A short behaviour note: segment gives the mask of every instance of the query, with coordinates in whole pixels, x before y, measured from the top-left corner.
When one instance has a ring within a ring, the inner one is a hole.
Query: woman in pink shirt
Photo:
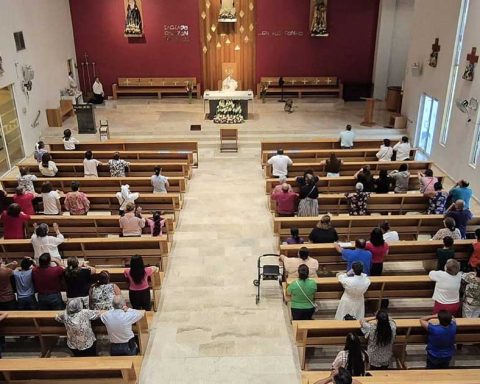
[[[151,300],[150,289],[148,280],[154,273],[158,271],[158,268],[154,266],[145,267],[142,256],[136,255],[131,257],[130,268],[125,268],[124,273],[129,282],[129,297],[132,307],[139,310],[143,309],[148,311],[151,310]]]
[[[432,169],[426,169],[424,173],[420,172],[418,172],[418,176],[420,183],[420,192],[424,194],[434,193],[435,192],[434,185],[438,182],[437,178],[433,176],[433,172]]]
[[[21,211],[29,215],[35,215],[34,203],[33,203],[37,196],[34,192],[25,191],[24,188],[20,186],[16,188],[16,192],[13,198],[13,202],[17,204],[21,207]]]
[[[64,203],[65,207],[70,213],[72,215],[86,215],[90,208],[90,202],[87,197],[84,193],[79,191],[80,183],[76,181],[72,181],[71,186],[72,192],[67,192]]]
[[[128,203],[126,207],[126,212],[124,216],[120,217],[119,222],[120,227],[122,230],[122,236],[124,237],[141,236],[143,228],[145,227],[146,221],[141,215],[142,208],[138,207],[136,212],[134,203]]]
[[[30,219],[30,215],[23,213],[19,204],[14,203],[9,206],[7,210],[2,212],[1,218],[4,228],[4,239],[25,239],[25,233],[24,224]]]
[[[372,262],[370,274],[372,276],[381,276],[383,269],[383,263],[385,258],[388,254],[389,250],[389,246],[385,241],[383,237],[383,231],[379,228],[374,228],[371,233],[370,237],[370,241],[367,242],[365,249],[372,253]]]

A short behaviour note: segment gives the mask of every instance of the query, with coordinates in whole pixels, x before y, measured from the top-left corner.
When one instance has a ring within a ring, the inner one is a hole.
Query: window
[[[469,162],[472,167],[476,167],[478,164],[480,152],[480,114],[478,114],[474,132],[473,143]]]
[[[436,125],[439,101],[425,94],[423,94],[421,98],[418,122],[419,126],[417,126],[417,146],[421,148],[427,155],[431,155],[434,134]]]
[[[440,135],[440,144],[444,146],[446,145],[450,125],[453,106],[455,102],[454,98],[458,76],[459,69],[461,58],[461,54],[463,46],[463,39],[466,26],[469,4],[470,0],[462,0],[458,26],[457,29],[457,35],[454,52],[453,63],[450,74],[450,78],[448,87],[444,114],[443,116],[442,129]]]

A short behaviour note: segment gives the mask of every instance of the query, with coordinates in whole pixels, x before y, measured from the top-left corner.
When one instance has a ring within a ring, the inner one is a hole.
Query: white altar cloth
[[[205,91],[203,96],[204,100],[254,100],[254,94],[252,90],[248,91]]]

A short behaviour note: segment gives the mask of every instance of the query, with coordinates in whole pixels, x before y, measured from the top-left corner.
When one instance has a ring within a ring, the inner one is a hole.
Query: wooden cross
[[[437,53],[441,51],[440,50],[441,46],[437,43],[439,43],[439,38],[437,38],[436,37],[435,42],[432,46],[432,48],[433,52]]]
[[[472,47],[471,54],[470,52],[467,56],[467,61],[469,61],[469,63],[473,65],[474,64],[478,62],[479,57],[480,56],[476,55],[476,47]]]

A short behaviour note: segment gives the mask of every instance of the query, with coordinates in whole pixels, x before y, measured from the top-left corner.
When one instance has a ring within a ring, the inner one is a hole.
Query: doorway
[[[417,146],[423,150],[423,152],[430,156],[432,151],[433,137],[435,132],[439,102],[438,100],[424,93],[421,98],[418,123],[417,130]]]

